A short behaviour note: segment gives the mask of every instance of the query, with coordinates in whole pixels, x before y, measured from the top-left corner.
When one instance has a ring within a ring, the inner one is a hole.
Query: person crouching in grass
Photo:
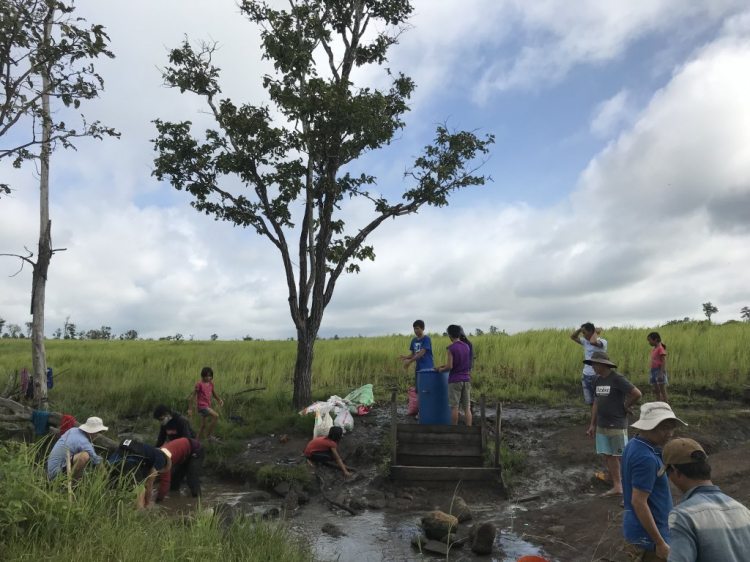
[[[342,471],[346,478],[352,476],[338,453],[337,446],[343,435],[343,429],[339,427],[332,427],[329,431],[328,437],[319,437],[310,441],[304,451],[304,454],[311,466],[321,463],[326,463],[335,462]]]
[[[448,385],[449,403],[453,425],[458,425],[459,415],[459,407],[464,413],[465,426],[472,426],[472,415],[470,407],[470,388],[471,349],[467,344],[460,340],[461,334],[461,327],[457,325],[451,325],[446,329],[452,343],[447,348],[447,363],[437,368],[439,372],[449,371]]]
[[[604,493],[599,497],[623,496],[621,476],[621,459],[628,440],[628,411],[642,396],[641,391],[620,374],[613,370],[617,367],[605,352],[595,351],[584,363],[593,367],[597,377],[594,382],[595,388],[595,401],[592,408],[591,421],[588,431],[589,438],[596,437],[596,452],[604,455],[613,485],[612,489]]]

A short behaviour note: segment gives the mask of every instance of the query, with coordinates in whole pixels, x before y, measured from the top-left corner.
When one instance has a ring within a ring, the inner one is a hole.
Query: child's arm
[[[351,476],[351,473],[347,469],[337,451],[337,448],[332,448],[331,451],[337,464],[344,474],[345,477],[347,478]]]
[[[221,406],[222,408],[224,404],[223,402],[216,393],[215,390],[215,388],[213,388],[212,391],[212,396],[217,400],[218,400],[220,408]]]
[[[667,358],[665,353],[664,355],[661,355],[661,359],[660,370],[657,377],[657,381],[659,382],[663,382],[663,378],[664,374],[666,371],[666,362]]]

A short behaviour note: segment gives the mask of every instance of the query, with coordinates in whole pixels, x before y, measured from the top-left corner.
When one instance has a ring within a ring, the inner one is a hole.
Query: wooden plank
[[[402,465],[412,466],[435,467],[483,467],[483,456],[466,456],[462,457],[448,456],[432,456],[404,454],[399,454],[399,459]]]
[[[467,444],[476,445],[479,449],[481,446],[481,436],[477,434],[448,434],[442,433],[438,434],[399,432],[399,443],[418,443],[463,444]]]
[[[457,444],[424,444],[406,443],[398,442],[397,454],[425,455],[432,456],[440,455],[449,456],[482,456],[482,451],[480,447],[476,445]]]
[[[481,438],[481,443],[482,451],[486,450],[487,444],[487,437],[486,418],[485,395],[483,392],[480,396],[480,416]]]
[[[397,464],[397,445],[398,431],[397,416],[396,393],[394,389],[391,396],[391,441],[390,445],[391,453],[391,465]]]
[[[502,488],[503,486],[500,480],[500,473],[497,469],[493,468],[455,467],[420,467],[399,465],[390,467],[390,475],[393,480],[416,481],[478,481],[491,482],[496,484],[498,488]]]
[[[494,459],[494,468],[500,468],[500,453],[501,431],[501,423],[502,409],[499,400],[496,404],[495,436]]]
[[[477,426],[470,426],[460,425],[456,426],[450,425],[429,425],[407,424],[398,424],[398,431],[399,435],[403,433],[439,433],[448,434],[452,433],[463,434],[481,434],[481,428]]]

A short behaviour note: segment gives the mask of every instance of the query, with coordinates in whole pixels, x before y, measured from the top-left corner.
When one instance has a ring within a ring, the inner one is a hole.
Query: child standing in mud
[[[212,398],[216,398],[221,408],[223,406],[223,402],[215,392],[213,380],[213,370],[209,367],[203,367],[201,374],[201,381],[196,383],[194,391],[190,398],[188,410],[188,417],[192,417],[192,405],[196,404],[198,412],[202,415],[201,425],[197,438],[200,439],[203,434],[208,419],[211,418],[206,434],[206,439],[212,441],[218,441],[218,439],[212,435],[213,430],[220,415],[212,408]]]
[[[667,394],[667,388],[668,382],[666,368],[666,344],[662,342],[659,332],[650,332],[647,337],[648,344],[653,347],[650,356],[650,383],[654,389],[657,401],[668,403]]]

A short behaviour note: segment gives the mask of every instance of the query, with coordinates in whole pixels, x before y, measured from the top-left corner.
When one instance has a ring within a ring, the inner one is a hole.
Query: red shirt
[[[666,351],[660,342],[658,345],[654,347],[651,353],[651,369],[663,367],[664,363],[664,358],[666,355]]]
[[[202,447],[198,441],[186,438],[178,438],[165,444],[160,448],[168,450],[171,454],[172,469],[178,465],[188,460],[192,454],[199,452]],[[171,470],[162,474],[158,491],[157,499],[161,500],[166,496],[171,480]]]
[[[206,384],[200,381],[195,385],[195,390],[197,398],[197,407],[198,411],[208,408],[211,408],[211,399],[214,388],[214,384],[213,381]]]
[[[314,453],[321,452],[326,452],[331,450],[337,448],[337,443],[332,440],[325,437],[320,437],[312,440],[308,444],[304,451],[304,455],[307,457]]]

